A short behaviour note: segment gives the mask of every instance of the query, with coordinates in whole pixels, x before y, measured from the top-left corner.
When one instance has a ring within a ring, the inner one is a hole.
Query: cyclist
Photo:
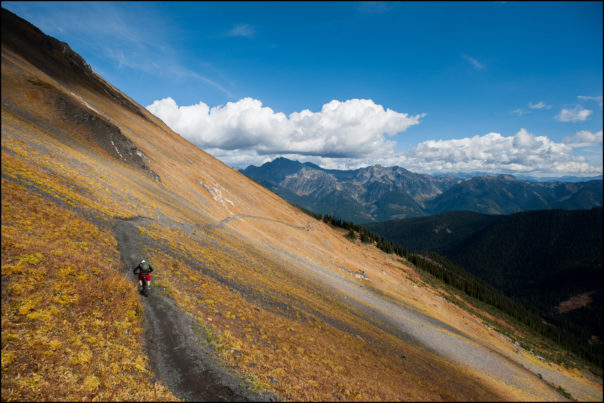
[[[149,263],[144,259],[142,259],[140,263],[133,270],[134,274],[138,274],[139,285],[139,289],[142,288],[142,279],[145,278],[147,282],[148,288],[150,288],[151,284],[151,277],[150,273],[154,270],[153,269]]]

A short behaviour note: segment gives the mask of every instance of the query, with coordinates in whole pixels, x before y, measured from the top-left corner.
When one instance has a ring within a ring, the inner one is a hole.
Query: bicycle
[[[148,297],[149,293],[149,289],[148,282],[150,282],[151,278],[151,277],[150,273],[139,273],[138,276],[139,281],[140,279],[141,285],[141,289],[140,291],[143,296]]]

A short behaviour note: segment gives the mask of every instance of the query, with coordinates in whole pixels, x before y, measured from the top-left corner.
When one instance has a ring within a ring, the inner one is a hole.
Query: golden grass
[[[276,263],[230,238],[213,231],[206,231],[193,235],[155,225],[140,228],[150,239],[163,240],[170,252],[153,249],[148,251],[156,267],[156,285],[164,287],[182,309],[191,313],[206,330],[226,364],[239,370],[260,389],[274,391],[282,398],[294,400],[444,400],[499,399],[497,394],[472,383],[477,381],[464,370],[435,357],[421,348],[405,342],[376,326],[361,314],[340,303],[311,281],[297,276],[282,265]],[[234,282],[245,291],[237,291],[227,284]],[[193,267],[187,261],[199,262]],[[200,243],[199,234],[207,241]],[[205,266],[208,274],[198,269]]]
[[[2,259],[2,400],[176,400],[162,384],[150,382],[152,376],[142,349],[142,308],[134,288],[118,270],[119,256],[115,248],[116,242],[109,232],[102,230],[79,216],[43,198],[24,187],[2,178],[2,233],[1,237]]]

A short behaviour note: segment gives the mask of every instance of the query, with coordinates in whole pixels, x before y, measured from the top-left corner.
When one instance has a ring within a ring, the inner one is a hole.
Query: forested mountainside
[[[476,177],[457,183],[445,192],[426,202],[427,210],[431,215],[450,211],[472,211],[487,214],[509,214],[523,211],[553,209],[586,209],[602,205],[603,191],[603,180],[592,180],[584,182],[540,182],[522,181],[508,175],[500,175],[498,176],[490,176]]]
[[[490,307],[470,307],[474,302],[424,273],[412,262],[372,245],[348,239],[344,230],[312,217],[187,141],[139,104],[96,74],[68,44],[52,38],[14,14],[2,9],[1,280],[2,401],[92,400],[99,401],[206,401],[437,400],[454,401],[602,399],[602,384],[577,357],[555,343],[541,343],[542,338]],[[143,257],[154,267],[150,297],[139,296],[132,270]],[[490,320],[505,324],[506,333],[493,328]]]
[[[360,224],[436,214],[444,212],[465,210],[487,214],[509,214],[521,211],[545,209],[580,209],[603,205],[602,180],[594,180],[583,182],[537,182],[517,179],[509,175],[471,177],[463,180],[449,176],[433,176],[414,173],[400,167],[387,167],[375,166],[354,170],[327,170],[310,163],[303,163],[278,158],[259,167],[250,166],[241,172],[272,190],[290,202],[320,214],[326,214]]]
[[[577,335],[582,342],[593,347],[602,356],[602,297],[603,271],[602,206],[586,210],[546,210],[525,212],[508,215],[486,215],[468,212],[450,212],[432,216],[369,224],[365,227],[389,240],[413,250],[434,251],[446,257],[456,264],[515,299],[528,309],[537,313],[550,322]],[[574,299],[578,301],[570,310],[565,303]]]
[[[466,211],[454,211],[434,215],[393,220],[376,223],[368,223],[363,226],[411,251],[426,250],[433,251],[444,255],[447,250],[454,248],[467,237],[484,228],[502,219],[504,215],[492,215]]]

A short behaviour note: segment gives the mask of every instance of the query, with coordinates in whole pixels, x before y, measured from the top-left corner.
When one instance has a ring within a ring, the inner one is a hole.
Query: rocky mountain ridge
[[[240,171],[248,176],[266,186],[291,202],[318,213],[334,215],[346,220],[361,223],[384,221],[392,219],[430,215],[448,211],[465,210],[488,214],[508,214],[520,211],[556,208],[589,208],[602,205],[602,180],[583,182],[536,182],[518,179],[511,175],[479,176],[463,179],[450,176],[436,176],[414,173],[401,167],[383,167],[378,165],[349,171],[324,169],[309,163],[302,164],[282,157],[258,167],[252,166]]]
[[[45,34],[33,25],[20,19],[10,12],[2,12],[2,26],[4,26],[2,42],[4,46],[16,50],[27,60],[35,66],[49,75],[60,79],[68,88],[72,89],[82,84],[92,90],[101,92],[110,97],[121,105],[129,109],[143,119],[148,119],[149,117],[141,106],[110,84],[94,71],[87,62],[66,43]]]

